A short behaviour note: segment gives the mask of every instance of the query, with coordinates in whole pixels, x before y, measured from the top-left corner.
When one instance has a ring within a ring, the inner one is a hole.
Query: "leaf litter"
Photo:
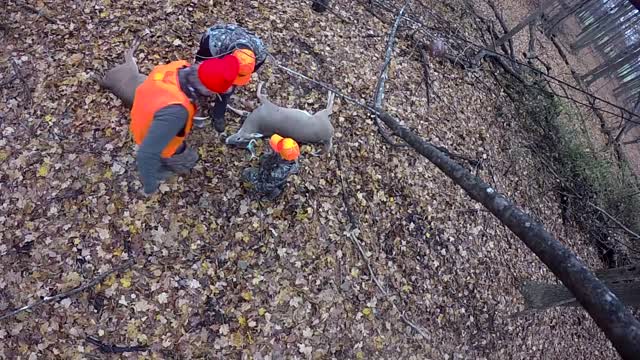
[[[365,100],[373,97],[376,75],[382,65],[390,16],[385,24],[370,14],[362,3],[338,0],[330,6],[349,23],[330,13],[314,14],[306,2],[266,0],[237,3],[174,1],[164,3],[99,1],[35,3],[40,15],[11,2],[0,20],[5,45],[0,82],[12,71],[6,59],[16,60],[29,90],[30,107],[17,79],[1,89],[0,188],[0,309],[3,313],[53,293],[68,290],[133,257],[137,265],[76,296],[0,322],[0,358],[85,358],[95,355],[98,348],[85,340],[89,337],[117,346],[148,346],[147,351],[122,353],[127,358],[311,358],[315,359],[598,358],[613,358],[614,350],[585,312],[574,309],[555,310],[528,318],[508,317],[524,307],[516,289],[521,279],[550,280],[554,277],[517,239],[429,163],[407,149],[392,149],[382,141],[369,114],[339,99],[333,116],[336,150],[343,159],[340,172],[335,157],[306,157],[281,199],[273,203],[256,203],[238,179],[247,162],[241,151],[224,147],[210,127],[194,133],[191,142],[198,147],[202,161],[191,175],[164,183],[161,196],[140,197],[132,142],[128,135],[128,114],[119,100],[98,87],[94,79],[119,60],[137,32],[148,33],[137,54],[138,64],[146,74],[157,63],[193,56],[199,35],[214,20],[237,22],[262,36],[278,62]],[[532,160],[511,153],[521,142],[505,124],[510,116],[507,100],[449,62],[432,59],[430,76],[433,99],[428,110],[420,62],[410,42],[399,40],[389,67],[385,93],[385,109],[399,115],[411,128],[437,144],[479,159],[490,159],[496,187],[535,214],[591,266],[599,266],[595,251],[585,246],[580,234],[559,222],[559,206],[539,183],[525,181],[536,173]],[[314,111],[323,107],[326,93],[278,70],[268,63],[254,80],[268,80],[269,97],[279,104]],[[456,30],[472,39],[471,20],[460,17],[464,4],[423,3],[412,7],[414,17],[434,12],[456,23]],[[366,261],[345,233],[350,226],[341,197],[344,192],[357,220]],[[255,101],[255,81],[237,96]],[[385,297],[375,285],[369,267],[390,292]],[[426,339],[402,320],[403,315],[426,331]],[[481,81],[494,83],[489,74],[480,74]],[[238,119],[230,118],[229,129],[238,128]],[[478,169],[479,176],[491,178],[489,171]]]

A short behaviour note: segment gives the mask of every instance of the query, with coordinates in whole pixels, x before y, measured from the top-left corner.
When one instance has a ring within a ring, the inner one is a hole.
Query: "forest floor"
[[[242,169],[250,165],[245,151],[225,147],[210,125],[194,133],[189,143],[199,149],[202,160],[192,174],[168,181],[154,197],[141,197],[128,127],[128,114],[119,100],[99,87],[94,79],[119,61],[137,33],[147,32],[135,57],[144,73],[160,62],[192,58],[201,32],[216,21],[236,22],[261,35],[279,63],[368,102],[372,98],[394,15],[377,7],[367,12],[366,1],[332,0],[332,12],[314,13],[306,1],[128,1],[91,0],[82,2],[40,1],[31,6],[11,0],[0,18],[3,49],[0,64],[0,168],[0,315],[49,295],[74,288],[133,258],[135,265],[76,295],[0,321],[0,357],[9,359],[110,358],[87,337],[112,346],[148,345],[148,350],[123,353],[124,358],[383,359],[611,359],[617,356],[607,339],[583,309],[564,309],[517,317],[510,316],[524,308],[518,288],[523,280],[556,281],[543,264],[506,228],[424,158],[408,148],[393,148],[384,142],[366,110],[338,98],[332,119],[336,132],[333,154],[321,157],[303,156],[301,170],[276,202],[258,202],[238,179]],[[594,270],[603,266],[584,235],[574,225],[562,223],[558,198],[539,175],[542,166],[527,152],[511,102],[496,82],[489,65],[472,72],[443,59],[430,59],[430,102],[428,106],[423,70],[415,44],[406,40],[411,22],[403,22],[385,90],[384,108],[431,142],[483,162],[483,168],[469,168],[533,215]],[[271,61],[237,97],[255,101],[255,85],[264,79],[271,101],[312,111],[325,107],[327,92],[280,70]],[[417,38],[449,38],[454,34],[480,44],[464,2],[414,1],[409,13],[431,26],[418,33]],[[498,1],[510,27],[530,10],[529,1]],[[567,70],[546,38],[540,37],[540,53],[559,75]],[[524,35],[515,37],[516,54],[522,54],[529,40]],[[230,116],[227,129],[236,130],[239,119]],[[352,231],[345,200],[358,227]],[[386,292],[382,292],[372,277],[371,270]],[[488,19],[493,14],[477,5]],[[356,245],[361,243],[366,261]],[[451,46],[453,55],[462,48]]]

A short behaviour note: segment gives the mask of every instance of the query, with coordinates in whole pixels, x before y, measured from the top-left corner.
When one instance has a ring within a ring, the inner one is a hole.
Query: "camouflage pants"
[[[282,160],[278,154],[272,153],[262,156],[259,168],[247,168],[243,170],[242,175],[243,180],[250,183],[256,191],[264,196],[269,200],[273,200],[279,196],[286,184],[287,180],[290,175],[298,172],[299,168],[299,164],[294,161],[290,161]]]

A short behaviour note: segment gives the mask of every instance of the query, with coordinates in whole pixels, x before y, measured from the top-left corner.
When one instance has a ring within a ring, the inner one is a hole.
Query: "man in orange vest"
[[[131,112],[130,130],[136,143],[139,147],[136,156],[138,171],[140,175],[144,193],[148,195],[157,191],[160,182],[175,173],[186,174],[194,167],[198,159],[198,153],[193,149],[187,147],[185,141],[192,129],[198,100],[226,92],[238,78],[240,65],[237,57],[232,54],[221,58],[210,59],[194,65],[182,60],[155,67],[144,81],[136,90]]]
[[[251,184],[257,192],[265,196],[268,200],[272,200],[278,197],[286,184],[288,176],[299,171],[299,165],[297,161],[300,154],[299,146],[295,140],[290,138],[285,138],[275,133],[270,139],[270,146],[273,151],[269,152],[261,157],[259,168],[248,168],[243,171],[242,178]]]

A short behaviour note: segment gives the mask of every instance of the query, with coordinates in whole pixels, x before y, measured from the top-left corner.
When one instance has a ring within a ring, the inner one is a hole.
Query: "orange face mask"
[[[255,68],[255,55],[252,50],[244,49],[237,49],[231,54],[238,59],[239,65],[239,69],[238,74],[233,84],[235,85],[242,86],[248,84],[251,78],[251,74],[252,74]]]

